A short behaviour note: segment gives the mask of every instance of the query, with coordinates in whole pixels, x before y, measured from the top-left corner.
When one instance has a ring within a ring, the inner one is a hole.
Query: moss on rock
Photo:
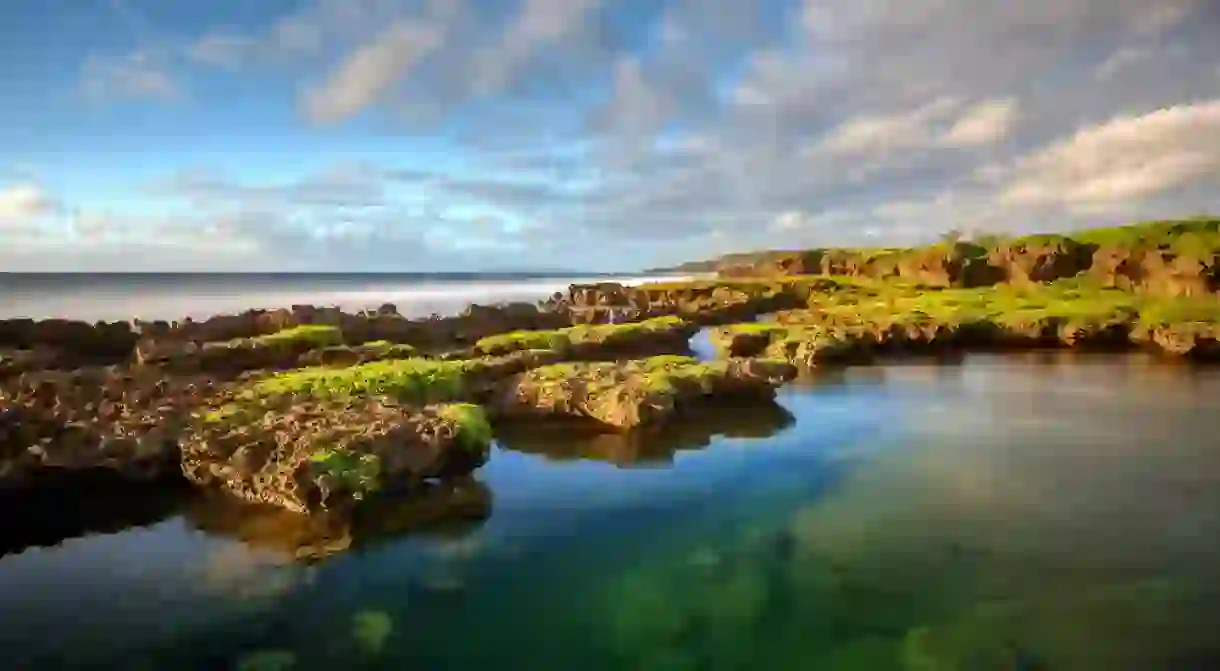
[[[1086,277],[1043,284],[931,290],[881,283],[845,289],[842,285],[809,296],[807,309],[777,312],[770,321],[729,325],[713,332],[712,341],[723,354],[735,357],[764,354],[803,364],[858,361],[876,352],[899,353],[961,347],[1089,347],[1122,348],[1144,345],[1168,354],[1213,357],[1220,353],[1220,296],[1167,296],[1136,294],[1105,286]]]
[[[551,331],[520,331],[497,335],[479,340],[474,348],[476,354],[487,355],[505,354],[523,350],[552,350],[560,352],[566,357],[591,357],[652,349],[657,352],[684,349],[687,341],[696,328],[689,321],[673,316],[664,316],[641,321],[618,324],[582,325]]]
[[[322,510],[345,510],[383,489],[408,489],[430,479],[465,475],[487,460],[491,435],[478,407],[445,405],[410,408],[381,397],[349,398],[280,395],[267,397],[245,397],[225,403],[215,410],[200,412],[182,439],[182,469],[187,478],[200,486],[217,487],[246,500],[276,505],[297,512],[310,513]]]
[[[728,395],[742,395],[765,399],[773,398],[775,388],[795,375],[795,369],[783,361],[743,359],[704,363],[689,357],[662,356],[646,359],[615,363],[561,363],[530,370],[507,382],[493,402],[492,410],[502,417],[543,417],[581,419],[616,429],[659,424],[696,407],[700,402]]]

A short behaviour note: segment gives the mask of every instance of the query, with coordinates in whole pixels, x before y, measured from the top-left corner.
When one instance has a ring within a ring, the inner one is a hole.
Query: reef
[[[467,477],[487,461],[494,435],[541,429],[583,435],[617,435],[574,451],[628,463],[660,432],[678,432],[726,412],[775,415],[774,392],[805,368],[850,365],[885,356],[1001,349],[1147,349],[1170,358],[1212,362],[1220,357],[1220,219],[1196,219],[1008,239],[947,237],[936,244],[910,249],[818,249],[733,255],[699,265],[716,276],[684,281],[580,284],[538,302],[470,307],[457,316],[407,319],[392,304],[356,313],[316,305],[251,311],[201,320],[100,322],[0,319],[0,490],[51,490],[101,476],[125,482],[214,490],[235,501],[255,502],[310,516],[357,516],[384,498],[429,491]],[[721,356],[710,362],[688,357],[690,337],[707,328]],[[716,430],[688,434],[696,447]]]

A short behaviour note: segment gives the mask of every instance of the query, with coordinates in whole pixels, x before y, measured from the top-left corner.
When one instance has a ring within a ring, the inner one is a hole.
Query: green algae
[[[311,463],[317,471],[328,476],[343,489],[351,493],[357,501],[381,488],[382,465],[379,455],[371,453],[358,453],[346,450],[335,450],[323,449],[309,456]]]
[[[466,449],[477,452],[486,452],[493,438],[493,431],[483,407],[472,404],[449,404],[441,407],[440,416],[456,424],[458,444]]]
[[[343,333],[338,327],[327,325],[304,325],[281,330],[275,333],[249,338],[250,343],[274,347],[288,345],[306,345],[313,348],[341,345],[344,341]]]
[[[383,651],[393,632],[393,621],[390,615],[382,611],[361,611],[354,616],[352,622],[352,636],[361,652],[367,655],[377,655]]]
[[[484,370],[487,364],[479,360],[442,361],[429,359],[394,359],[360,364],[344,368],[312,367],[281,373],[255,383],[249,388],[257,396],[284,394],[305,394],[334,397],[346,397],[382,395],[409,402],[422,403],[461,400],[469,394],[469,377]]]
[[[562,352],[571,347],[589,343],[603,343],[610,344],[632,340],[646,334],[655,334],[678,331],[688,326],[688,322],[678,317],[664,316],[635,322],[595,325],[581,325],[550,331],[518,331],[486,337],[475,343],[475,351],[481,354],[504,354],[524,350],[554,350]]]

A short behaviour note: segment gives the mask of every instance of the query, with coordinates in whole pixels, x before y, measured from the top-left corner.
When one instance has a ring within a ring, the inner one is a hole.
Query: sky
[[[169,2],[162,0],[0,0],[0,271],[483,271],[538,269],[635,270],[744,250],[845,245],[887,246],[925,243],[949,231],[1021,233],[1220,212],[1220,4],[1212,0],[296,0]]]

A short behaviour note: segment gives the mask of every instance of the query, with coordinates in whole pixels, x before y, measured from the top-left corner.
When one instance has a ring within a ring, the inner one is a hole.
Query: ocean
[[[653,275],[539,274],[512,273],[390,274],[81,274],[0,274],[0,319],[20,317],[104,320],[205,318],[216,314],[232,314],[255,308],[274,309],[299,304],[339,307],[347,311],[376,308],[385,303],[395,303],[401,314],[411,317],[457,314],[470,303],[485,304],[520,301],[537,302],[575,283],[610,281],[635,284],[654,279],[674,279],[680,276]]]

